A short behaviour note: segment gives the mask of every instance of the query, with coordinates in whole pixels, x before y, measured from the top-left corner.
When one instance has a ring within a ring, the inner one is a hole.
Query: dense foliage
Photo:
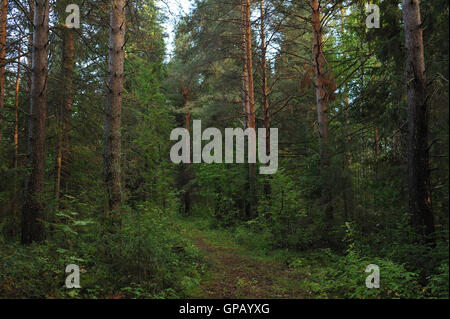
[[[303,288],[319,298],[449,298],[448,131],[448,2],[444,0],[422,1],[423,36],[428,84],[429,162],[432,212],[436,228],[431,241],[424,238],[411,223],[408,194],[408,98],[406,90],[404,30],[400,0],[373,0],[380,8],[381,29],[366,28],[365,0],[322,1],[324,76],[328,107],[329,133],[327,144],[328,164],[323,163],[323,139],[318,132],[310,1],[254,0],[251,20],[256,127],[264,127],[264,95],[270,104],[271,126],[279,130],[279,168],[275,175],[257,175],[253,182],[248,164],[173,164],[169,158],[171,129],[192,125],[192,119],[202,119],[202,128],[244,127],[242,64],[242,1],[195,0],[189,13],[179,19],[170,59],[165,45],[164,12],[153,0],[128,0],[121,136],[121,194],[120,223],[111,219],[104,182],[104,125],[108,69],[109,1],[79,1],[82,26],[74,32],[73,109],[70,115],[70,152],[66,165],[58,166],[64,127],[61,112],[64,90],[64,21],[66,1],[50,1],[49,63],[45,150],[45,175],[42,198],[45,241],[20,245],[24,185],[31,169],[27,166],[31,69],[31,0],[9,1],[6,50],[5,96],[5,106],[0,112],[0,298],[190,298],[205,274],[206,263],[194,240],[184,232],[186,218],[200,218],[211,228],[226,232],[237,242],[261,256],[273,256],[294,272],[307,269],[311,276]],[[82,289],[65,289],[66,265],[81,265]],[[381,268],[381,289],[367,289],[364,284],[369,263]],[[323,204],[324,185],[329,185],[332,221]],[[267,52],[261,49],[261,21],[266,26]],[[251,198],[251,183],[255,184],[255,198]],[[263,74],[263,61],[267,62],[267,75]],[[262,90],[265,77],[270,88]],[[17,101],[18,117],[13,113]],[[16,76],[19,80],[16,100]],[[15,141],[15,123],[19,134]]]

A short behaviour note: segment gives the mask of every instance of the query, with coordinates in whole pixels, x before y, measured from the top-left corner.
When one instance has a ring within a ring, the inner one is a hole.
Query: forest
[[[449,2],[445,0],[0,0],[0,299],[449,299]]]

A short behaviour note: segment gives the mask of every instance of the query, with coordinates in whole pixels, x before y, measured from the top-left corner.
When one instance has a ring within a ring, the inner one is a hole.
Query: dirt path
[[[204,236],[200,235],[194,238],[194,242],[205,254],[210,267],[209,276],[203,279],[200,285],[199,295],[193,297],[202,298],[213,298],[217,299],[228,298],[308,298],[308,294],[302,291],[295,283],[305,279],[303,275],[292,271],[285,266],[275,260],[264,260],[250,256],[244,248],[236,246],[215,244],[210,240]]]

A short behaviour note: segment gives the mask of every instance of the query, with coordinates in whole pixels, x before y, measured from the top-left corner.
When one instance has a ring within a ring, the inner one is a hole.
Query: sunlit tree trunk
[[[17,69],[15,91],[15,100],[14,123],[14,134],[13,132],[14,150],[13,164],[14,172],[14,187],[12,205],[12,211],[14,220],[19,220],[17,204],[17,198],[18,196],[17,191],[18,175],[17,168],[18,170],[19,144],[19,108],[20,74],[20,59],[21,51],[19,45],[18,54]]]
[[[113,221],[119,222],[120,213],[119,211],[122,200],[121,185],[121,123],[124,71],[125,41],[126,24],[125,19],[125,0],[111,0],[110,25],[110,37],[108,67],[108,92],[106,108],[104,164],[104,176],[107,193],[107,197],[108,205],[107,209]]]
[[[411,218],[411,222],[421,235],[426,236],[429,240],[434,232],[434,221],[432,212],[430,190],[429,159],[428,132],[428,115],[429,111],[427,106],[426,83],[424,54],[420,8],[420,0],[403,0],[403,14],[405,33],[406,61],[408,108],[408,170],[409,202]]]
[[[45,171],[44,167],[45,161],[45,150],[47,91],[48,61],[48,42],[49,20],[49,0],[35,0],[34,19],[33,44],[32,61],[31,94],[28,140],[28,165],[30,172],[25,181],[25,189],[24,204],[22,210],[22,244],[29,244],[35,241],[40,241],[44,239],[44,228],[41,221],[43,218],[43,184]]]

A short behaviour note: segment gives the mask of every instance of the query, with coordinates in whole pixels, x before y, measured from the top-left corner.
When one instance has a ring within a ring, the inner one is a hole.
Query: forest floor
[[[206,261],[206,269],[197,288],[192,293],[191,298],[212,298],[216,299],[231,298],[240,298],[259,299],[278,298],[301,299],[318,297],[311,290],[311,267],[307,265],[303,268],[293,268],[277,258],[277,255],[263,254],[253,251],[235,241],[230,234],[223,230],[202,228],[195,222],[184,222],[185,229],[189,239],[197,246]]]

